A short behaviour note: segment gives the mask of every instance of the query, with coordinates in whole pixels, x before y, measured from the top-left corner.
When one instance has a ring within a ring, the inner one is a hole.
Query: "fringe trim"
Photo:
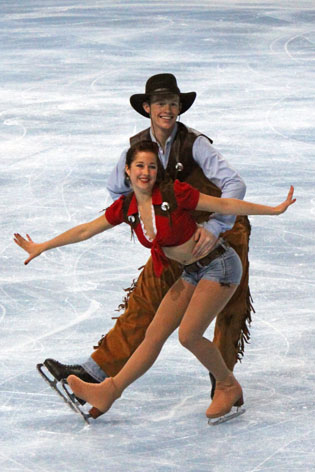
[[[124,310],[126,309],[128,305],[128,301],[131,294],[136,287],[137,285],[137,280],[139,279],[135,279],[132,281],[132,285],[128,288],[123,290],[128,293],[127,294],[123,299],[122,303],[119,305],[115,311],[119,311]],[[97,346],[93,346],[94,349],[98,349],[101,345],[103,341],[106,336],[106,334],[102,335],[99,341]],[[115,320],[119,318],[119,316],[114,316],[110,318],[114,320]],[[138,270],[140,270],[145,266],[141,266],[143,267],[138,268]]]
[[[120,311],[127,309],[128,303],[129,298],[134,289],[136,288],[137,284],[137,279],[134,279],[132,282],[131,286],[125,289],[122,290],[128,294],[123,298],[122,303],[120,303],[115,311],[119,312]],[[118,316],[114,317],[111,318],[113,319],[117,319],[120,317]]]
[[[249,328],[251,324],[252,321],[251,312],[255,313],[255,310],[253,306],[253,301],[249,288],[248,289],[247,302],[247,306],[246,315],[244,319],[242,324],[240,336],[236,347],[237,360],[241,362],[244,355],[245,345],[249,343],[250,339],[250,333]]]
[[[121,305],[120,303],[115,311],[120,312],[118,311],[126,310],[128,306],[128,302],[131,294],[136,287],[137,287],[137,283],[138,279],[133,279],[131,286],[123,290],[128,294],[123,298]],[[144,267],[144,265],[140,267],[139,266],[138,270],[142,270]],[[120,317],[118,316],[114,317],[111,318],[113,319],[117,319]]]
[[[251,313],[255,313],[255,310],[253,306],[253,300],[249,289],[248,287],[246,316],[244,318],[242,325],[239,339],[236,346],[236,355],[237,361],[241,362],[243,357],[244,357],[245,345],[250,343],[250,327],[252,320]],[[133,279],[131,286],[125,289],[126,295],[115,311],[119,312],[127,309],[128,305],[129,298],[134,289],[136,288],[138,279]],[[98,343],[98,346],[94,346],[95,350],[99,347],[105,335],[103,335]],[[113,316],[112,319],[118,319],[120,316]],[[137,269],[142,270],[144,266],[142,266]]]

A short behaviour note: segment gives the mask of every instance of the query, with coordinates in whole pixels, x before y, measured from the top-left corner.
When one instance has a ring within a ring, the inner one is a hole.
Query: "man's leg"
[[[74,394],[82,400],[87,402],[96,407],[99,412],[107,412],[116,398],[120,397],[124,390],[132,383],[147,372],[156,360],[165,342],[171,334],[178,326],[185,312],[195,288],[194,286],[180,279],[172,286],[164,298],[146,332],[143,340],[123,367],[116,376],[112,377],[97,385],[84,382],[79,379],[75,376],[70,376],[67,380]]]
[[[231,300],[230,304],[226,306],[224,310],[218,315],[216,322],[213,340],[219,349],[229,369],[233,371],[234,367],[237,362],[243,355],[245,342],[247,342],[249,338],[249,332],[247,324],[250,320],[250,306],[249,293],[243,293],[237,290]],[[249,305],[245,306],[244,299],[248,299]]]
[[[250,232],[250,225],[247,217],[238,217],[232,230],[226,232],[223,236],[226,241],[228,241],[238,254],[242,262],[243,270],[242,278],[239,286],[231,299],[224,309],[217,316],[214,335],[214,341],[221,353],[229,369],[232,371],[236,363],[243,355],[245,342],[249,340],[249,325],[251,321],[251,311],[253,311],[248,283],[249,271],[248,252],[248,248]]]
[[[81,365],[77,364],[73,365],[62,364],[54,359],[46,359],[44,364],[53,376],[58,380],[65,378],[73,374],[85,381],[90,382],[100,382],[108,376],[113,376],[117,374],[135,350],[143,340],[147,328],[150,324],[162,300],[169,289],[179,277],[182,271],[178,263],[174,261],[169,261],[169,265],[163,272],[162,276],[158,278],[154,275],[152,259],[150,258],[141,273],[137,281],[126,302],[125,311],[117,320],[113,328],[99,341],[99,345],[89,358]]]
[[[242,262],[243,268],[243,275],[239,286],[231,299],[224,309],[217,315],[213,342],[217,345],[228,368],[233,371],[234,367],[238,360],[243,356],[245,344],[249,339],[249,325],[251,321],[251,311],[254,311],[251,301],[250,291],[248,286],[249,270],[248,254],[250,231],[250,223],[246,216],[237,217],[234,227],[223,235],[224,239],[229,242],[238,254]],[[209,372],[212,386],[211,393],[211,398],[213,398],[216,384],[214,376]]]
[[[112,329],[100,340],[99,345],[91,357],[101,368],[109,376],[115,376],[121,369],[144,338],[147,328],[150,324],[162,300],[172,285],[179,277],[182,270],[177,262],[173,261],[169,261],[169,266],[165,269],[160,277],[156,277],[154,273],[152,259],[150,258],[136,282],[136,286],[128,298],[125,312],[118,318],[116,323]]]

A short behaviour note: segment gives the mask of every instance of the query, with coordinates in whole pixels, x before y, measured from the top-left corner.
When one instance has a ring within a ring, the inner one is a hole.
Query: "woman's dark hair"
[[[140,141],[129,148],[126,155],[126,165],[129,169],[138,152],[149,152],[153,153],[156,157],[157,165],[157,176],[156,183],[159,184],[165,179],[165,171],[160,161],[158,153],[159,148],[156,142],[150,141]],[[126,185],[130,186],[130,182],[128,176],[125,171],[125,181]]]

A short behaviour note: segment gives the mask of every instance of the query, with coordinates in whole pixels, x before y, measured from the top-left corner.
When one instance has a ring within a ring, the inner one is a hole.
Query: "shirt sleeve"
[[[188,210],[194,210],[198,204],[200,192],[189,184],[184,182],[180,182],[179,180],[175,180],[174,185],[174,191],[177,203],[179,207]]]
[[[127,151],[125,149],[122,153],[118,162],[112,171],[107,182],[106,187],[110,194],[113,200],[117,199],[122,195],[127,195],[131,190],[130,186],[126,185],[125,178],[125,171],[126,155]]]
[[[222,192],[221,198],[232,198],[243,199],[246,191],[246,186],[243,180],[240,176],[229,164],[223,157],[211,144],[207,138],[203,136],[199,136],[195,141],[193,147],[193,157],[203,171],[206,177],[218,187],[219,187]],[[206,229],[216,236],[225,231],[233,227],[236,217],[232,215],[222,215],[215,212],[204,225]]]
[[[113,226],[120,225],[123,221],[123,203],[125,198],[126,197],[122,196],[117,200],[109,207],[105,210],[105,216],[108,222]]]

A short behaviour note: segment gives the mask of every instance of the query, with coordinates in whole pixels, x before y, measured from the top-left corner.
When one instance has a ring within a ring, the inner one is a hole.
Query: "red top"
[[[151,248],[151,252],[153,260],[154,270],[157,276],[161,275],[164,266],[168,266],[168,261],[161,247],[165,246],[167,247],[178,246],[184,243],[191,238],[195,231],[197,226],[189,211],[196,209],[200,192],[188,184],[177,180],[174,183],[174,192],[178,207],[171,212],[171,216],[172,226],[170,226],[169,212],[165,211],[165,216],[155,214],[156,234],[154,240],[150,242],[145,236],[140,223],[137,224],[134,230],[141,244],[147,248]],[[123,195],[110,206],[106,209],[105,216],[109,223],[114,226],[123,223],[123,204],[125,197]],[[153,207],[159,206],[163,203],[161,193],[158,186],[155,186],[152,195],[152,201]],[[127,215],[128,216],[138,213],[137,201],[135,195],[132,196]]]

